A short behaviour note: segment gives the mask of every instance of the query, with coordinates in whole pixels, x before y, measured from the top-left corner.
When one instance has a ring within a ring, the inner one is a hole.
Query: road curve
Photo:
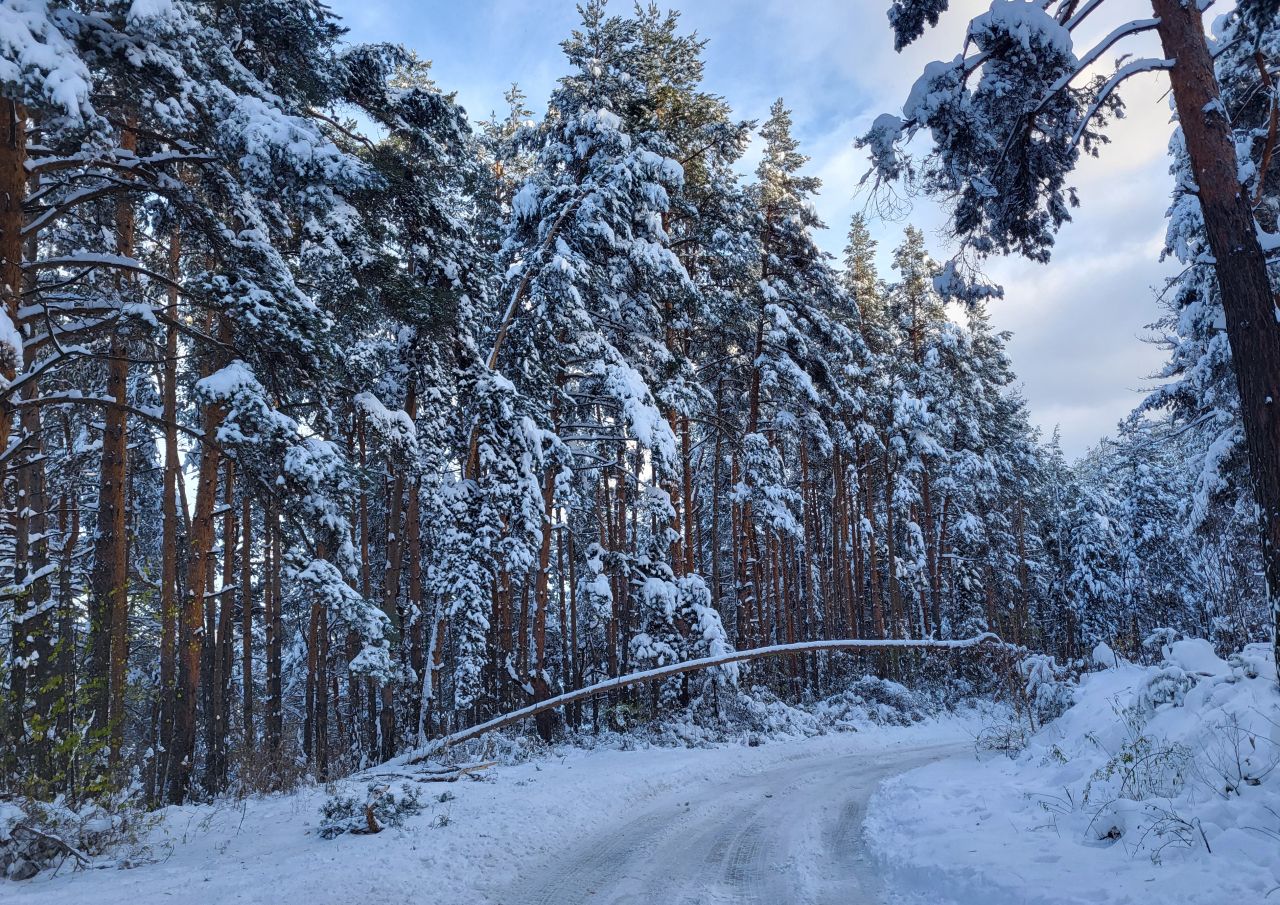
[[[536,870],[495,899],[502,905],[711,905],[749,903],[764,905],[887,905],[891,901],[865,853],[861,829],[868,799],[885,778],[956,752],[956,746],[931,746],[852,755],[803,757],[758,773],[732,775],[664,795],[637,810],[625,821],[582,842]]]

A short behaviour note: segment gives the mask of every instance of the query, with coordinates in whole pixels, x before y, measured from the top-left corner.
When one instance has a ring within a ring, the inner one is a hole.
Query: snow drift
[[[1275,664],[1266,644],[1251,645],[1224,661],[1205,640],[1183,640],[1163,645],[1160,663],[1140,667],[1111,655],[1094,658],[1112,665],[1081,680],[1071,708],[1035,735],[1015,759],[938,763],[891,779],[874,799],[868,812],[867,833],[872,849],[902,885],[937,901],[1044,903],[1160,902],[1164,905],[1261,902],[1280,885],[1280,709]]]

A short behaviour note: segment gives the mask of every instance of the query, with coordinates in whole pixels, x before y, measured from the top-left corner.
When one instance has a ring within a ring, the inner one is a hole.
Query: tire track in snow
[[[494,899],[501,905],[800,905],[884,905],[888,900],[861,840],[861,825],[869,797],[885,778],[955,752],[955,747],[931,747],[858,755],[801,757],[759,773],[723,777],[664,794],[639,813],[607,831],[588,837]]]

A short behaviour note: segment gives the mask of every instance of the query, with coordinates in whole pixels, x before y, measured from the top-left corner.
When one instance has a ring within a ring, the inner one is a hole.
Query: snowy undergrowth
[[[950,760],[892,778],[874,798],[866,821],[872,850],[899,882],[931,902],[986,903],[994,901],[1041,905],[1159,902],[1165,905],[1257,902],[1280,899],[1280,716],[1275,665],[1267,645],[1253,645],[1224,662],[1205,641],[1185,640],[1165,646],[1162,663],[1146,667],[1128,663],[1103,650],[1096,659],[1110,665],[1082,679],[1071,708],[1031,737],[1016,758],[992,757],[976,761]]]
[[[745,690],[723,689],[715,699],[709,693],[694,701],[683,711],[656,721],[644,721],[641,712],[628,703],[600,709],[597,727],[592,726],[590,705],[584,708],[582,729],[568,732],[552,747],[542,743],[530,732],[496,733],[454,749],[452,760],[493,760],[510,765],[567,748],[631,750],[658,747],[705,747],[742,743],[753,747],[771,741],[793,740],[883,726],[909,726],[942,717],[949,711],[974,724],[980,720],[972,710],[980,705],[977,699],[948,700],[941,692],[908,688],[899,682],[866,675],[848,683],[847,687],[822,699],[798,704],[786,701],[761,685]]]

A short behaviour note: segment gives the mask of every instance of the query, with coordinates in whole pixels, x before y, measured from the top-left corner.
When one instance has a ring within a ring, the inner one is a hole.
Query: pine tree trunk
[[[23,277],[24,246],[22,232],[25,222],[23,206],[27,191],[27,175],[25,167],[27,155],[27,115],[25,107],[13,99],[0,99],[0,216],[0,296],[4,311],[15,326],[19,323]],[[8,448],[12,432],[13,400],[6,394],[0,401],[0,451]],[[22,362],[7,350],[0,348],[0,374],[7,383],[13,380]],[[0,463],[0,487],[4,486],[5,466]]]
[[[107,729],[110,767],[114,770],[119,767],[124,731],[124,697],[128,650],[128,570],[127,494],[128,414],[126,409],[130,366],[129,347],[125,334],[118,327],[112,331],[108,354],[106,396],[115,401],[106,407],[99,480],[98,519],[91,586],[94,641],[94,682],[106,681],[105,694],[95,694],[95,725]],[[116,252],[123,257],[132,257],[136,228],[136,216],[131,201],[125,197],[116,204]],[[136,134],[127,127],[121,134],[120,147],[126,151],[136,150]],[[124,294],[132,280],[126,277],[117,280],[117,290]]]
[[[253,638],[252,551],[252,507],[248,483],[244,482],[241,489],[241,558],[240,562],[241,632],[242,729],[243,733],[243,749],[247,755],[255,750],[255,741],[252,644]]]
[[[234,551],[237,534],[234,501],[235,472],[234,461],[226,460],[223,469],[223,503],[221,592],[217,598],[217,615],[214,635],[206,640],[211,656],[212,671],[209,700],[211,706],[208,720],[210,744],[207,753],[207,788],[216,792],[225,788],[228,771],[228,736],[231,726],[230,710],[232,665],[232,615],[235,587]],[[208,593],[211,610],[214,601],[211,578]],[[214,565],[210,558],[210,573]]]
[[[692,451],[692,441],[689,416],[685,415],[680,419],[681,455],[681,510],[683,514],[684,546],[684,570],[686,574],[695,574],[698,568],[697,553],[694,537],[694,528],[697,516],[694,506]]]
[[[62,547],[59,553],[58,591],[59,595],[59,634],[57,660],[57,675],[65,703],[58,717],[58,733],[60,738],[69,738],[73,730],[76,714],[75,702],[76,686],[76,624],[77,618],[73,585],[75,557],[80,535],[80,515],[78,502],[73,494],[63,493],[60,520],[60,532],[62,536]],[[77,786],[75,772],[76,758],[69,752],[63,756],[61,765],[64,772],[63,788],[74,795]]]
[[[357,502],[357,513],[359,533],[360,577],[360,594],[366,600],[372,600],[372,584],[370,550],[370,522],[368,492],[362,482]],[[352,684],[352,697],[356,697],[356,688],[363,684],[366,704],[364,711],[366,740],[363,749],[372,757],[376,757],[380,749],[379,694],[371,679],[363,682],[356,680]],[[358,460],[362,473],[367,467],[367,446],[364,422],[356,422],[353,429],[358,451]],[[319,630],[319,614],[313,614],[312,629]]]
[[[537,703],[550,697],[550,687],[546,679],[546,623],[550,599],[549,584],[551,565],[552,535],[554,531],[554,497],[556,469],[548,468],[544,477],[543,496],[543,521],[537,573],[535,580],[535,603],[533,631],[534,663],[530,683],[534,690],[533,701]],[[537,729],[544,741],[550,741],[553,725],[549,714],[537,720]]]
[[[24,589],[14,600],[11,672],[11,694],[15,717],[21,726],[30,696],[35,707],[26,718],[32,730],[30,735],[25,768],[35,791],[46,796],[52,792],[54,776],[52,725],[55,704],[59,696],[55,672],[56,640],[47,571],[48,559],[46,482],[42,417],[40,408],[33,404],[22,407],[20,422],[26,452],[17,470],[18,504],[14,520],[15,586]],[[25,242],[25,260],[35,260],[38,253],[37,236],[33,233]],[[39,397],[38,383],[32,382],[23,390],[22,397],[29,402]],[[23,365],[28,369],[36,362],[33,348],[25,348]],[[23,289],[34,289],[34,277],[29,274],[22,279]],[[70,687],[63,689],[65,707],[72,707]]]
[[[34,702],[32,747],[30,768],[47,792],[54,777],[53,739],[49,733],[57,703],[69,708],[73,705],[72,688],[58,688],[55,671],[57,634],[54,624],[48,575],[48,506],[41,408],[31,405],[23,408],[20,421],[30,453],[17,470],[17,483],[22,491],[17,555],[23,574],[19,583],[27,585],[20,601],[25,597],[26,613],[20,630],[13,634],[26,640],[23,652],[29,664],[26,670],[30,694]],[[24,398],[33,399],[39,394],[38,385],[33,382],[23,391]],[[15,706],[24,702],[17,698]],[[15,660],[15,680],[18,671]]]
[[[1159,20],[1158,31],[1166,57],[1176,61],[1169,72],[1174,98],[1192,167],[1220,289],[1240,399],[1248,457],[1262,529],[1262,546],[1267,589],[1272,604],[1274,648],[1280,660],[1280,323],[1276,317],[1277,303],[1247,195],[1240,183],[1237,153],[1204,32],[1201,7],[1178,0],[1152,0],[1152,8]]]
[[[938,590],[934,579],[937,572],[937,566],[941,553],[935,517],[931,481],[927,469],[922,475],[922,500],[921,504],[922,530],[925,544],[926,562],[926,584],[922,591],[921,610],[923,619],[931,619],[934,636],[941,638],[941,628],[939,623],[940,609],[937,598]]]
[[[267,708],[264,721],[268,753],[274,770],[279,770],[283,764],[283,716],[282,653],[283,631],[281,604],[281,542],[277,516],[270,504],[264,513],[264,539],[268,548],[264,587],[264,618],[266,637],[266,674]]]
[[[163,470],[160,610],[159,673],[160,714],[157,730],[159,751],[156,782],[152,794],[158,801],[166,787],[174,715],[179,566],[178,562],[180,454],[177,432],[177,377],[178,333],[175,324],[178,314],[178,293],[172,287],[169,291],[167,312],[170,322],[167,331],[164,362],[162,368],[162,399],[164,426],[164,455]],[[175,225],[171,235],[169,251],[169,278],[175,282],[178,278],[181,255],[181,232]]]
[[[410,482],[405,514],[406,552],[408,567],[407,607],[412,619],[410,650],[410,664],[419,680],[416,684],[413,699],[413,713],[417,715],[420,737],[429,730],[422,719],[425,706],[422,694],[428,662],[428,626],[432,618],[426,610],[422,583],[422,548],[420,518],[420,501],[421,485],[416,477]],[[416,418],[416,411],[411,411],[406,406],[411,418]]]
[[[399,605],[403,551],[403,529],[401,524],[406,480],[401,469],[392,478],[387,520],[387,558],[384,585],[383,611],[403,637],[403,626],[400,618]],[[387,682],[381,689],[380,733],[382,746],[380,755],[383,760],[388,760],[396,755],[395,687],[393,683]]]
[[[886,582],[890,603],[890,631],[893,637],[901,637],[902,619],[902,609],[901,592],[896,572],[897,565],[896,532],[894,513],[894,479],[887,451],[883,458],[885,477],[883,488],[885,511],[886,567]]]
[[[867,525],[868,564],[866,577],[872,612],[872,627],[876,637],[882,639],[887,637],[884,613],[883,597],[881,593],[879,576],[878,550],[873,492],[873,475],[871,474],[869,461],[860,453],[860,480],[863,485],[860,490],[864,508],[864,515]]]
[[[726,626],[732,625],[737,628],[736,623],[726,617],[722,600],[721,487],[721,474],[723,455],[723,440],[724,432],[721,427],[721,421],[723,409],[723,379],[717,381],[716,402],[715,442],[713,455],[711,485],[711,516],[709,552],[711,557],[712,595],[713,606],[721,615]]]
[[[175,698],[175,712],[169,795],[171,803],[181,804],[189,791],[194,768],[198,705],[203,650],[205,639],[205,601],[209,571],[208,561],[213,551],[220,452],[216,446],[207,443],[203,448],[198,472],[195,508],[191,523],[187,568],[186,592],[180,621],[179,674]],[[215,437],[226,413],[221,403],[205,406],[202,421],[202,429],[204,437]]]

